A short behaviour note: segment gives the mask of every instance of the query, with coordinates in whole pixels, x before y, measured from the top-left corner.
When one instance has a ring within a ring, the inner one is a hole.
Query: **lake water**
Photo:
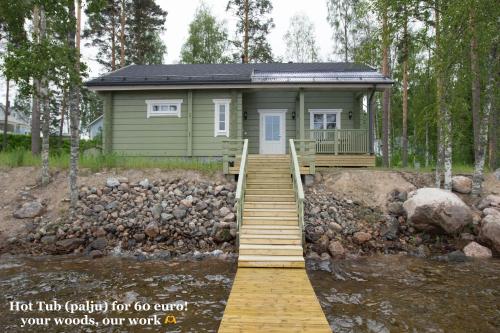
[[[126,258],[108,257],[94,260],[71,257],[9,258],[4,256],[0,261],[0,301],[1,307],[0,332],[127,332],[216,332],[220,322],[236,270],[235,261],[208,259],[198,261],[186,261],[177,259],[140,261]],[[467,332],[500,332],[500,260],[449,263],[403,256],[380,256],[355,260],[337,261],[331,264],[308,263],[308,274],[332,329],[337,333],[352,332],[452,332],[456,333]],[[187,306],[183,309],[116,312],[89,314],[100,325],[56,326],[30,326],[20,327],[22,318],[53,318],[64,317],[82,319],[84,312],[68,314],[58,311],[41,313],[37,311],[18,312],[10,311],[10,302],[43,302],[50,305],[55,301],[59,304],[81,304],[87,301],[126,304],[169,304]],[[104,318],[147,318],[155,315],[162,319],[162,327],[152,325],[140,326],[135,325],[107,326],[103,324]],[[169,324],[164,324],[167,315]]]

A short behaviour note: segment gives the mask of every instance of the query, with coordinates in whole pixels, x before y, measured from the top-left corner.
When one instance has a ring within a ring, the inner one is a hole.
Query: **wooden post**
[[[193,123],[193,94],[192,90],[188,90],[188,114],[187,121],[188,119],[187,130],[187,155],[189,156],[193,156],[193,129],[192,131]]]
[[[305,121],[304,116],[305,118],[304,105],[304,91],[301,89],[299,93],[299,109],[300,113],[299,117],[300,135],[300,139],[303,140],[305,139]]]
[[[243,119],[242,98],[242,93],[241,91],[237,91],[233,96],[233,103],[236,113],[236,126],[237,136],[236,134],[237,139],[242,139],[243,137]]]
[[[374,152],[374,119],[373,104],[372,104],[375,91],[375,89],[373,89],[369,96],[367,103],[369,126],[368,130],[369,136],[368,134],[369,146],[369,153],[371,156]]]
[[[109,154],[112,153],[112,93],[108,92],[103,94],[103,113],[104,111],[103,120],[103,125],[104,129],[103,136],[103,149],[105,154]]]

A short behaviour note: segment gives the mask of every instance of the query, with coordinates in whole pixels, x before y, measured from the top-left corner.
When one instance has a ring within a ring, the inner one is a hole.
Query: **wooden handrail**
[[[239,239],[240,229],[241,225],[244,206],[244,202],[246,183],[247,166],[248,154],[248,139],[244,139],[239,171],[239,175],[237,185],[235,199],[236,203],[237,219],[238,245],[239,243]]]
[[[299,226],[302,234],[302,245],[305,246],[304,237],[304,198],[305,198],[301,179],[300,168],[296,151],[295,146],[294,140],[290,138],[289,145],[291,162],[290,164],[293,182],[294,190],[296,198],[297,210]]]

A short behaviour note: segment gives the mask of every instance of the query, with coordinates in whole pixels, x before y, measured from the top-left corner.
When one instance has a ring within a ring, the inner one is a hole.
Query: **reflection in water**
[[[489,333],[500,332],[500,260],[470,261],[463,263],[449,263],[402,256],[381,256],[349,261],[336,261],[328,268],[310,264],[309,277],[333,331],[337,333],[348,333],[431,332],[469,333],[474,332]]]
[[[467,333],[474,332],[500,332],[500,260],[448,263],[402,256],[380,256],[356,260],[336,261],[332,265],[309,263],[309,276],[332,328],[336,333],[437,332]],[[0,258],[0,332],[43,332],[40,328],[18,328],[18,316],[9,312],[7,306],[10,300],[28,301],[33,300],[49,301],[56,299],[60,302],[71,300],[117,301],[130,304],[138,301],[152,303],[188,302],[188,310],[177,314],[177,325],[168,328],[168,332],[216,332],[220,322],[236,270],[235,262],[212,259],[198,261],[162,260],[140,261],[130,259],[109,257],[96,260],[70,257],[46,257],[42,258]],[[156,327],[133,328],[129,327],[96,329],[88,326],[68,329],[50,327],[46,332],[147,332],[158,331]],[[146,316],[155,313],[146,311]]]

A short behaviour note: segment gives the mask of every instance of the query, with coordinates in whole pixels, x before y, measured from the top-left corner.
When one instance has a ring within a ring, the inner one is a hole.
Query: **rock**
[[[164,222],[172,220],[175,217],[171,214],[166,213],[162,213],[161,216],[161,221]]]
[[[94,205],[93,207],[93,211],[97,213],[98,213],[105,210],[105,207],[101,205]]]
[[[388,240],[394,240],[397,238],[399,229],[399,223],[397,219],[393,217],[392,217],[383,225],[381,226],[380,233],[381,236]]]
[[[233,237],[230,232],[230,229],[226,228],[220,228],[216,233],[214,237],[214,240],[219,243],[229,242],[229,241],[233,239]]]
[[[163,208],[162,208],[161,204],[156,204],[150,209],[154,219],[159,219],[161,216]]]
[[[225,222],[232,222],[236,220],[235,214],[231,212],[231,213],[228,214],[222,218],[222,221]]]
[[[134,235],[134,239],[138,242],[139,242],[139,243],[144,241],[146,237],[147,236],[143,233],[138,233]]]
[[[491,250],[475,242],[472,242],[465,246],[463,250],[464,254],[468,257],[479,258],[491,258],[492,254]]]
[[[97,229],[95,233],[95,236],[99,238],[101,237],[105,237],[107,235],[107,231],[102,227],[101,227],[97,228]]]
[[[116,178],[112,177],[108,177],[106,181],[106,186],[111,188],[118,187],[120,185],[120,181]]]
[[[452,178],[452,190],[456,192],[464,194],[468,194],[471,192],[472,186],[472,179],[468,177],[464,176],[455,176],[453,177]]]
[[[214,195],[218,195],[224,188],[224,186],[222,185],[218,185],[220,186],[216,186],[214,190]]]
[[[340,258],[344,257],[345,254],[345,250],[341,243],[338,241],[331,241],[328,246],[328,250],[330,254],[333,258]]]
[[[335,222],[330,222],[329,224],[329,228],[333,231],[337,232],[341,232],[343,228],[342,227],[341,225]]]
[[[358,244],[362,244],[368,242],[372,237],[370,233],[364,232],[360,231],[362,232],[356,232],[353,236],[354,241]]]
[[[405,211],[401,202],[392,202],[390,203],[389,203],[387,208],[389,213],[396,216],[403,216],[405,215]]]
[[[477,206],[478,209],[482,210],[490,206],[496,207],[500,207],[500,195],[488,195],[488,196],[480,201],[480,202]]]
[[[191,196],[189,196],[179,202],[182,203],[180,204],[188,208],[191,208],[192,206],[193,201],[193,197]]]
[[[227,207],[222,207],[219,211],[219,216],[224,217],[230,213],[231,213],[231,210]]]
[[[106,238],[104,238],[100,237],[102,238],[97,238],[97,239],[90,243],[89,247],[93,250],[98,250],[102,251],[106,249],[107,243],[107,242]]]
[[[187,210],[184,208],[175,208],[172,213],[175,218],[180,220],[180,219],[184,218],[187,214]]]
[[[100,258],[103,257],[103,253],[99,250],[91,250],[89,254],[92,259]]]
[[[147,189],[149,189],[150,185],[150,183],[148,179],[143,179],[145,180],[140,181],[139,184],[142,188]]]
[[[42,244],[46,245],[50,245],[56,242],[56,236],[52,235],[46,235],[48,236],[43,236],[40,241],[41,241]]]
[[[449,253],[446,256],[448,261],[453,262],[462,262],[466,261],[466,258],[465,254],[461,251],[457,250]]]
[[[117,180],[121,183],[127,183],[127,184],[129,183],[129,179],[126,177],[117,177]]]
[[[200,201],[196,204],[195,209],[197,211],[201,211],[205,210],[208,206],[208,204],[204,201]]]
[[[496,215],[500,217],[500,210],[499,210],[496,208],[492,207],[488,207],[483,210],[483,213],[485,216],[490,215]]]
[[[498,168],[494,173],[496,179],[500,181],[500,168]]]
[[[22,205],[19,209],[15,211],[13,215],[14,217],[19,219],[32,218],[40,216],[45,213],[46,210],[44,206],[38,201],[34,201],[30,202],[27,202]]]
[[[56,246],[60,252],[67,253],[74,251],[76,249],[84,243],[84,240],[80,238],[69,238],[71,239],[67,239],[61,240],[56,242]]]
[[[408,200],[404,202],[403,206],[407,214],[408,222],[413,224],[416,229],[424,231],[444,231],[447,233],[454,233],[460,231],[463,227],[472,222],[472,213],[470,208],[456,195],[450,192],[441,189],[433,188],[422,188],[410,193]]]
[[[497,215],[488,215],[482,219],[482,225],[480,229],[479,237],[487,243],[492,245],[494,250],[500,253],[500,217]]]
[[[156,222],[152,222],[148,224],[145,229],[145,234],[151,238],[154,238],[159,235],[159,227],[157,223]]]
[[[322,254],[328,251],[329,241],[329,239],[327,235],[322,235],[316,243],[312,245],[312,250],[321,255]]]

